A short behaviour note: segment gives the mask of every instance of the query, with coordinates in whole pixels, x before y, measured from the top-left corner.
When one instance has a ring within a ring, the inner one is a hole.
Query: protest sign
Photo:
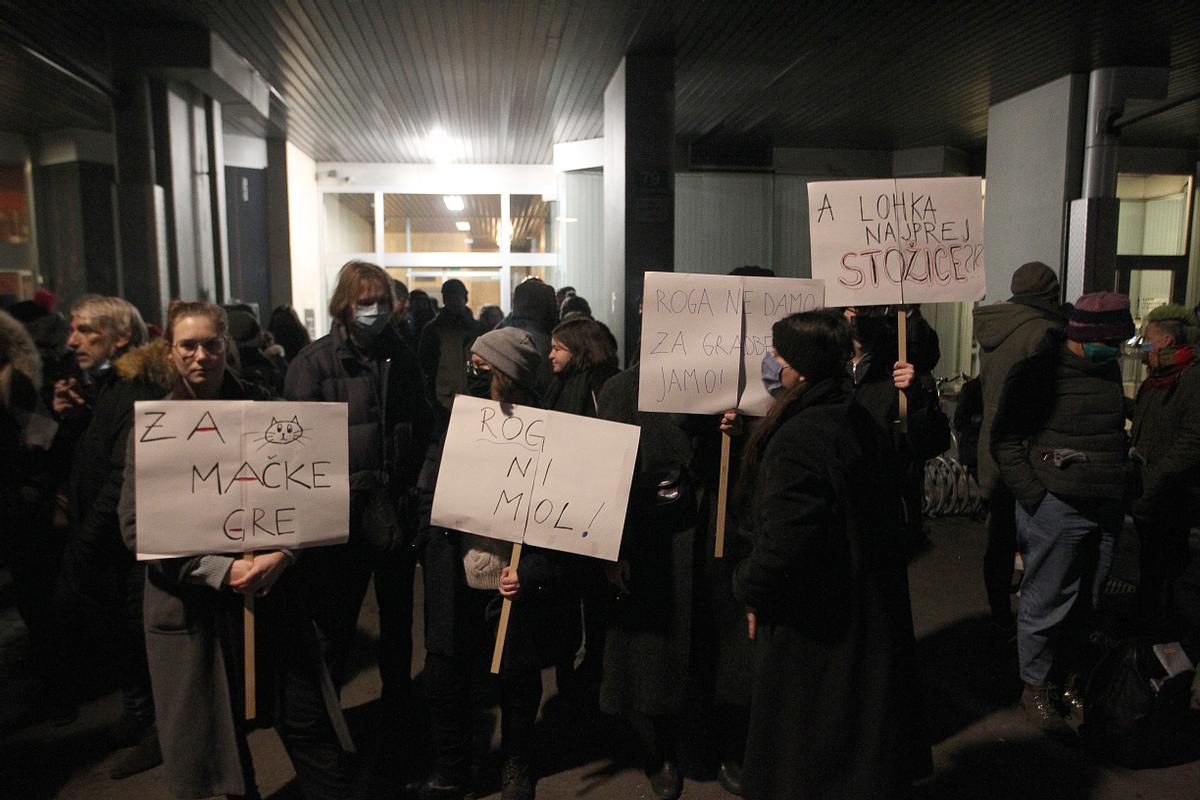
[[[345,404],[193,400],[137,402],[135,406],[134,431],[138,559],[314,546],[346,542],[348,534],[349,505],[347,413]]]
[[[825,281],[825,302],[831,306],[882,305],[981,300],[986,290],[981,179],[974,177],[816,182],[808,185],[812,275]]]
[[[640,432],[635,426],[459,395],[455,400],[444,446],[431,516],[434,525],[513,542],[615,561],[618,555]]]
[[[643,411],[698,413],[719,413],[733,408],[750,415],[764,415],[772,402],[760,381],[763,355],[771,350],[771,327],[777,320],[797,312],[818,309],[824,306],[824,290],[821,281],[804,279],[703,275],[698,274],[650,272],[645,274],[638,407]]]

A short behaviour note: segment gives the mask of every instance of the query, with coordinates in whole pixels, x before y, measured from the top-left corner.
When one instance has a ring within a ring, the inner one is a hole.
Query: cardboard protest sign
[[[459,395],[455,400],[444,446],[430,520],[436,525],[498,539],[615,561],[618,555],[640,432],[635,426]]]
[[[761,359],[771,348],[771,326],[778,320],[793,313],[821,308],[824,304],[824,289],[821,281],[802,279],[729,276],[652,272],[645,274],[640,363],[638,410],[691,413],[718,413],[734,408],[751,415],[764,415],[772,403],[760,381]]]
[[[349,504],[347,412],[345,404],[194,400],[137,402],[135,406],[134,430],[137,530],[137,555],[139,559],[315,546],[345,542],[348,536]]]
[[[981,300],[986,290],[981,179],[976,177],[950,178],[892,179],[809,183],[808,190],[813,278],[825,279],[825,302],[831,306],[881,305]]]

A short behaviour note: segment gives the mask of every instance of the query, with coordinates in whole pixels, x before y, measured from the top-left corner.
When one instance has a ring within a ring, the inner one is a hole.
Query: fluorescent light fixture
[[[578,221],[578,218],[565,216],[559,216],[554,218],[555,220],[563,223],[573,223]]]
[[[456,212],[464,210],[465,206],[462,196],[457,195],[448,195],[443,197],[443,202],[448,211]]]
[[[452,159],[453,142],[441,127],[436,127],[429,134],[425,143],[425,148],[427,155],[435,164],[449,164]]]
[[[471,228],[469,221],[464,220],[460,220],[455,222],[455,226],[458,231],[463,232],[469,232]]]

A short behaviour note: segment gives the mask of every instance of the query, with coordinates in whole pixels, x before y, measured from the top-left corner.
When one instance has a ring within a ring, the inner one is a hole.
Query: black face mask
[[[492,376],[490,370],[481,370],[473,376],[469,371],[467,376],[466,393],[471,396],[483,399],[489,399]]]

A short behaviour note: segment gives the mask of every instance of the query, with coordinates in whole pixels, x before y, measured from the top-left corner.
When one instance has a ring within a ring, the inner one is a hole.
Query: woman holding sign
[[[353,793],[339,736],[348,745],[343,721],[318,648],[312,624],[285,573],[295,557],[285,550],[262,552],[251,561],[229,553],[148,561],[144,598],[146,645],[168,787],[179,798],[225,795],[257,797],[253,765],[247,745],[243,685],[243,597],[258,598],[256,610],[259,696],[278,698],[273,717],[306,798],[346,798]],[[213,304],[175,302],[170,308],[164,334],[176,377],[170,400],[264,400],[261,390],[241,382],[225,367],[229,343],[225,311]],[[129,448],[120,507],[121,522],[127,545],[136,552],[136,495],[133,447]]]
[[[435,745],[435,770],[418,791],[420,800],[459,800],[469,795],[472,779],[471,747],[473,731],[472,668],[493,651],[501,598],[515,600],[499,672],[501,695],[503,767],[502,800],[526,800],[534,797],[534,726],[542,692],[540,670],[559,650],[570,608],[561,601],[563,555],[526,546],[516,571],[508,565],[511,543],[428,525],[442,454],[441,443],[431,448],[421,475],[426,658],[425,677]],[[470,387],[485,388],[493,401],[539,407],[534,388],[543,359],[529,333],[516,327],[494,330],[477,338],[472,346]]]
[[[740,489],[748,494],[753,513],[744,520],[753,533],[754,547],[735,572],[734,591],[747,608],[748,633],[755,643],[750,727],[743,773],[744,795],[750,798],[899,798],[908,796],[912,780],[930,770],[930,752],[919,726],[918,680],[905,558],[897,523],[900,498],[892,453],[868,413],[853,401],[843,370],[852,346],[845,323],[826,312],[806,312],[775,322],[772,333],[784,390],[747,443]]]

